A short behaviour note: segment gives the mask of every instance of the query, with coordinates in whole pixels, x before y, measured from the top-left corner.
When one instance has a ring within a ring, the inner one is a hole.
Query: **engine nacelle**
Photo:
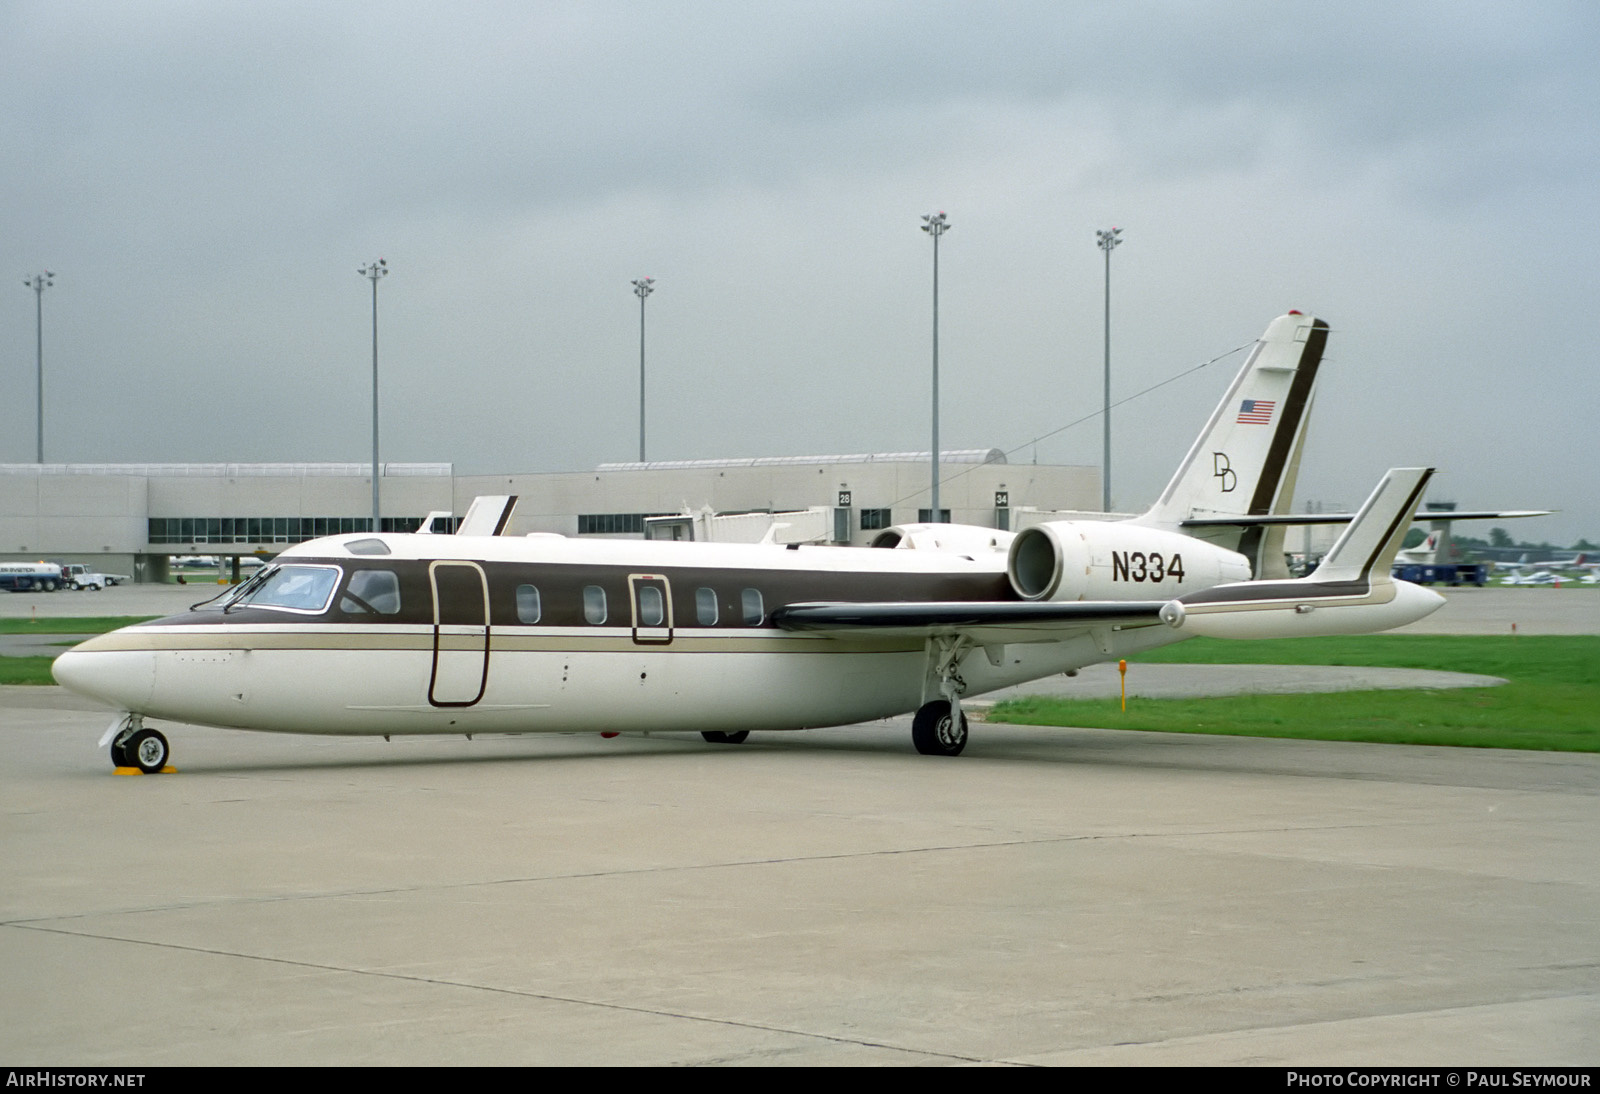
[[[1010,548],[1006,573],[1014,591],[1023,599],[1047,601],[1171,599],[1224,583],[1249,580],[1250,564],[1243,555],[1188,536],[1125,523],[1063,521],[1042,523],[1019,532]]]
[[[919,523],[893,526],[880,532],[870,544],[875,548],[914,549],[959,555],[973,559],[1006,552],[1013,540],[1013,533],[984,527],[946,523]]]

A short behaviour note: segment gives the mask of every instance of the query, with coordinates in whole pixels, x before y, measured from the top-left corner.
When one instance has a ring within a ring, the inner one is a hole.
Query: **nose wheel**
[[[144,727],[140,716],[134,715],[129,718],[125,727],[115,735],[110,745],[110,753],[113,764],[119,768],[136,768],[144,773],[158,773],[168,768],[170,748],[166,738],[159,731]]]

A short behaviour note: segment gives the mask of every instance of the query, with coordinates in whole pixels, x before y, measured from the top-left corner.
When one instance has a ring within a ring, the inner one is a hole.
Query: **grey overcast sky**
[[[1113,398],[1127,397],[1256,337],[1272,317],[1297,307],[1333,326],[1298,497],[1354,506],[1388,465],[1438,465],[1434,496],[1473,506],[1560,507],[1562,514],[1507,527],[1520,540],[1600,539],[1594,458],[1600,379],[1591,347],[1600,249],[1600,6],[1589,2],[1212,2],[262,3],[0,0],[0,254],[14,286],[0,297],[0,462],[34,459],[34,297],[21,280],[44,267],[58,275],[44,297],[47,461],[367,460],[370,448],[370,287],[356,267],[381,255],[394,271],[380,286],[384,459],[453,462],[462,472],[574,470],[637,457],[638,305],[628,281],[648,274],[649,456],[660,459],[927,449],[932,250],[919,216],[942,208],[954,224],[941,243],[943,446],[1006,448],[1014,462],[1099,463],[1098,418],[1029,444],[1100,406],[1102,266],[1094,229],[1120,225],[1127,240],[1112,256]],[[1235,354],[1114,411],[1113,505],[1141,509],[1159,490],[1240,361]]]

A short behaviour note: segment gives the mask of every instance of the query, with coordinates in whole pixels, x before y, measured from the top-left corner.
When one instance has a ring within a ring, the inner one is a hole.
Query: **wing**
[[[1119,629],[1162,625],[1175,626],[1182,621],[1182,610],[1169,601],[1119,602],[831,602],[791,604],[773,611],[773,621],[779,628],[843,637],[921,638],[964,633],[977,644],[1045,642],[1060,641],[1098,626]]]

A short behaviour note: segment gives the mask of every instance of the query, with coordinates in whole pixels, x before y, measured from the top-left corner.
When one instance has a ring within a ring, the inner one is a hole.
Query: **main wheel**
[[[710,731],[702,731],[702,738],[710,743],[733,744],[741,744],[749,737],[749,730],[732,732]]]
[[[917,711],[913,723],[913,742],[918,752],[925,755],[956,756],[962,752],[968,740],[968,720],[963,712],[960,717],[958,726],[951,714],[950,704],[944,700],[937,700],[926,704]]]
[[[125,746],[125,754],[132,759],[132,766],[136,766],[146,773],[158,773],[165,767],[169,758],[169,744],[160,732],[150,729],[142,729],[129,738]]]

